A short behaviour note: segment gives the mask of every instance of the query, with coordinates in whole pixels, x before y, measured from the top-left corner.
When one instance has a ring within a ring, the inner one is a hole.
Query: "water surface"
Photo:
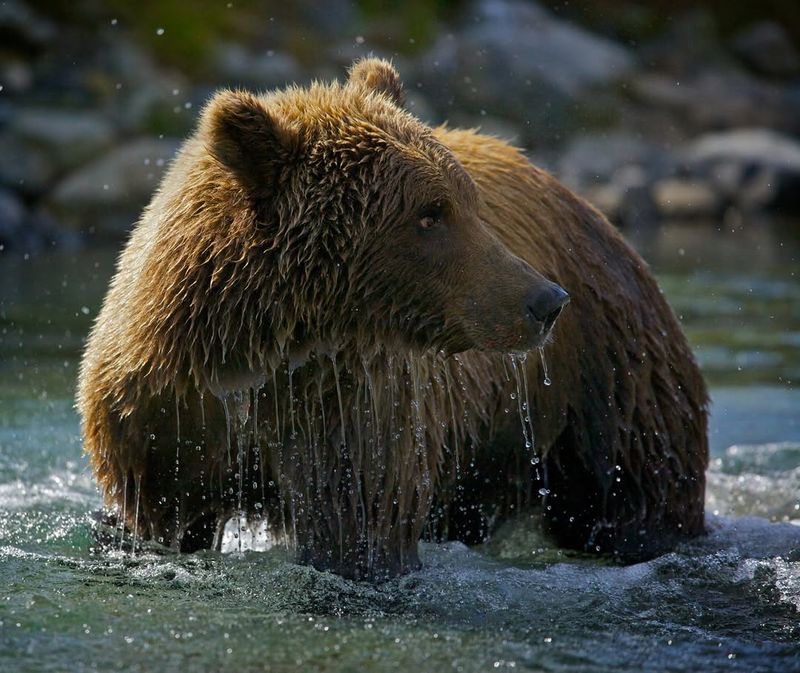
[[[112,270],[114,254],[103,252],[35,258],[0,258],[0,671],[268,671],[615,671],[800,671],[800,387],[800,287],[795,245],[774,232],[755,232],[750,259],[721,260],[730,232],[665,229],[650,255],[711,382],[713,398],[708,502],[710,535],[653,561],[625,567],[553,548],[530,521],[511,522],[480,550],[457,544],[422,546],[423,571],[374,587],[291,564],[281,550],[240,554],[138,555],[94,551],[89,515],[101,501],[82,455],[72,398],[80,348]]]

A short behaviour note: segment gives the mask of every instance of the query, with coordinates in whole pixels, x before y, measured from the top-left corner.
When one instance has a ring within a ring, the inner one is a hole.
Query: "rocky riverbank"
[[[135,13],[123,3],[80,2],[69,13],[53,9],[49,3],[6,0],[0,7],[0,250],[33,252],[55,246],[78,246],[122,239],[132,225],[204,101],[218,86],[240,86],[262,90],[317,78],[341,77],[352,59],[368,52],[393,58],[405,79],[410,109],[430,123],[475,126],[513,141],[628,230],[652,227],[665,220],[728,219],[750,212],[800,213],[800,56],[793,37],[777,23],[755,19],[731,32],[721,31],[710,12],[690,11],[668,21],[640,18],[640,23],[657,27],[635,39],[624,31],[577,21],[531,1],[491,0],[447,4],[446,12],[375,15],[365,5],[333,0],[322,14],[309,1],[271,10],[239,9],[231,4],[203,10],[168,1]]]

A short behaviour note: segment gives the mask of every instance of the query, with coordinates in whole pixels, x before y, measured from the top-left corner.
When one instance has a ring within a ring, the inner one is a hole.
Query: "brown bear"
[[[404,110],[401,79],[389,62],[369,58],[353,65],[347,83],[316,84],[260,95],[223,90],[210,101],[127,243],[82,361],[78,399],[85,445],[105,497],[116,509],[123,533],[186,551],[219,545],[222,524],[232,517],[266,526],[273,541],[291,546],[299,561],[356,578],[386,577],[417,568],[420,536],[478,543],[508,516],[541,506],[543,525],[561,545],[636,559],[657,553],[704,529],[704,471],[707,463],[706,394],[703,380],[678,323],[644,262],[598,212],[502,141],[470,131],[429,128]]]

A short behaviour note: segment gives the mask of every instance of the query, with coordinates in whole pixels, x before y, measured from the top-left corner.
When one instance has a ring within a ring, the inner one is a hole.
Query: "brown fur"
[[[266,516],[273,535],[296,548],[299,560],[359,578],[398,573],[418,566],[416,544],[428,521],[432,535],[476,541],[515,509],[535,504],[543,487],[545,524],[564,545],[635,555],[654,553],[703,530],[704,471],[707,460],[705,386],[678,325],[644,263],[599,214],[503,142],[470,131],[430,130],[398,107],[403,86],[391,65],[374,59],[355,64],[348,84],[315,85],[257,97],[243,92],[222,92],[212,100],[132,234],[88,343],[81,371],[78,399],[87,451],[105,496],[137,534],[186,550],[210,545],[221,520],[242,509],[249,518]],[[567,288],[573,298],[546,350],[554,385],[544,387],[537,357],[509,359],[503,352],[526,351],[541,343],[523,317],[525,293],[548,284],[538,272]],[[522,396],[527,385],[538,457],[525,442],[512,394]],[[446,205],[431,232],[411,227],[428,203]],[[525,368],[522,384],[514,380],[513,367]]]

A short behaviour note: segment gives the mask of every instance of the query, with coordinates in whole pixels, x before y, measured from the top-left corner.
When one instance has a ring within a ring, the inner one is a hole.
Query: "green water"
[[[741,258],[724,257],[731,234],[709,229],[698,244],[697,232],[666,230],[651,254],[665,291],[681,317],[711,383],[713,398],[708,504],[711,535],[653,561],[623,568],[554,549],[526,520],[509,524],[482,550],[457,545],[422,545],[423,571],[375,587],[292,565],[281,551],[164,556],[93,552],[88,515],[101,501],[83,460],[72,398],[82,340],[96,312],[113,266],[113,253],[97,252],[26,259],[0,256],[0,671],[409,671],[775,671],[800,671],[800,393],[800,290],[797,244],[772,231],[758,233]]]

